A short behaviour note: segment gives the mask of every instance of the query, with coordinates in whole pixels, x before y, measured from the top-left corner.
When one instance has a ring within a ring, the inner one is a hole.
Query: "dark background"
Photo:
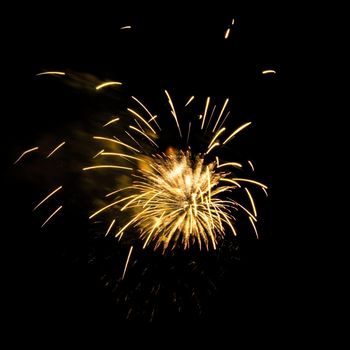
[[[36,189],[27,184],[11,165],[21,152],[35,144],[42,134],[62,134],[67,126],[82,123],[89,108],[88,96],[73,91],[55,81],[40,85],[34,75],[40,71],[54,70],[86,72],[107,80],[123,81],[131,93],[156,104],[162,90],[167,89],[179,98],[195,95],[225,97],[230,95],[232,115],[237,115],[237,121],[253,121],[255,127],[241,144],[258,166],[259,179],[271,186],[270,199],[261,203],[265,216],[262,220],[261,240],[243,239],[239,260],[228,265],[218,291],[206,301],[203,315],[195,315],[185,309],[179,316],[165,303],[161,304],[157,322],[197,322],[262,326],[270,321],[271,328],[293,315],[301,315],[300,301],[309,299],[306,286],[309,276],[303,269],[304,252],[300,248],[304,233],[299,226],[295,186],[292,182],[298,151],[300,117],[296,113],[295,103],[301,99],[301,86],[298,59],[303,54],[298,44],[298,20],[292,9],[264,6],[243,10],[234,6],[202,6],[192,10],[164,5],[145,10],[138,8],[127,10],[117,4],[112,8],[87,8],[75,10],[66,7],[50,10],[40,9],[24,20],[10,12],[11,25],[17,29],[4,38],[6,95],[3,122],[4,201],[6,205],[3,232],[9,291],[9,322],[16,330],[32,326],[52,328],[58,321],[61,330],[112,325],[125,322],[115,301],[115,294],[99,280],[104,269],[104,263],[90,264],[95,251],[107,254],[112,248],[97,248],[102,243],[86,238],[84,229],[75,226],[76,216],[68,229],[69,214],[50,231],[40,232],[40,223],[31,213],[33,198],[37,198]],[[224,34],[233,17],[235,21],[229,39],[224,40]],[[261,75],[263,69],[276,69],[277,75]],[[123,25],[132,25],[132,30],[119,31]],[[83,219],[84,213],[73,214]],[[141,317],[137,322],[149,322]]]

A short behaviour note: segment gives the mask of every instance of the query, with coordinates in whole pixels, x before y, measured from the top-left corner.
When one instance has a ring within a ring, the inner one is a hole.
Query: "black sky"
[[[34,144],[44,134],[64,133],[66,125],[84,124],[84,108],[88,109],[87,97],[69,90],[65,85],[53,82],[39,86],[34,74],[46,70],[68,70],[93,74],[103,80],[119,80],[124,82],[131,94],[144,97],[148,102],[156,104],[162,90],[167,89],[178,98],[193,95],[231,97],[233,113],[241,121],[252,120],[257,126],[241,145],[254,157],[259,167],[259,176],[271,184],[271,198],[262,204],[265,215],[261,241],[243,240],[241,260],[229,267],[217,293],[206,302],[204,316],[195,316],[189,311],[178,317],[164,302],[159,314],[159,321],[170,321],[223,322],[226,318],[249,325],[252,320],[260,325],[268,314],[275,321],[291,314],[303,283],[298,276],[297,235],[293,231],[291,222],[283,207],[293,195],[288,185],[293,157],[289,144],[295,129],[296,118],[291,111],[292,96],[299,98],[294,74],[297,70],[293,62],[296,49],[293,15],[286,9],[264,7],[242,10],[233,6],[201,6],[193,12],[165,5],[146,11],[136,8],[127,11],[117,4],[114,8],[87,8],[74,11],[66,7],[49,10],[42,9],[23,21],[19,16],[13,16],[12,25],[18,29],[4,39],[6,67],[4,74],[7,85],[5,105],[7,112],[4,118],[5,198],[9,205],[6,214],[6,263],[9,268],[10,301],[12,310],[9,322],[20,329],[37,314],[39,327],[61,320],[64,329],[87,324],[93,327],[103,323],[116,324],[124,321],[115,302],[115,295],[99,281],[104,268],[109,269],[110,265],[88,263],[94,254],[108,254],[112,248],[98,248],[100,243],[86,238],[82,229],[74,226],[73,216],[64,218],[73,222],[67,232],[59,232],[66,227],[62,221],[53,231],[41,232],[38,221],[31,213],[32,204],[37,197],[35,188],[27,188],[21,177],[13,169],[11,164],[20,152]],[[276,69],[277,75],[261,75],[263,69]],[[226,41],[223,35],[233,19],[230,37]],[[119,30],[126,25],[132,25],[131,30]],[[72,231],[79,233],[72,238]]]

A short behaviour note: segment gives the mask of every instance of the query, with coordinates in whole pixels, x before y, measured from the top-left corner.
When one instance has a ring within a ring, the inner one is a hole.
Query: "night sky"
[[[5,166],[4,194],[6,228],[1,229],[6,243],[5,251],[11,309],[8,322],[20,330],[33,322],[32,317],[36,314],[38,327],[49,327],[60,319],[62,329],[124,324],[128,306],[140,311],[130,320],[137,323],[149,323],[150,311],[143,306],[149,285],[160,279],[165,286],[161,299],[150,302],[158,305],[153,323],[175,322],[183,324],[195,322],[226,324],[226,320],[240,325],[263,324],[267,314],[276,324],[296,309],[294,303],[302,285],[297,276],[298,257],[294,254],[300,233],[295,233],[283,207],[294,194],[288,184],[293,154],[288,146],[299,119],[291,112],[292,97],[298,98],[291,54],[295,45],[292,27],[293,17],[286,9],[255,8],[243,11],[235,7],[202,6],[190,11],[164,4],[153,10],[114,8],[86,8],[76,11],[65,8],[37,12],[24,22],[14,16],[13,25],[22,28],[5,40],[7,68],[3,67],[7,87],[3,120],[3,141],[2,162]],[[87,222],[88,205],[75,189],[80,188],[71,170],[81,159],[58,157],[57,162],[48,165],[34,158],[32,167],[28,156],[22,168],[11,164],[23,151],[40,143],[53,145],[65,140],[78,129],[89,130],[101,111],[106,113],[127,96],[134,95],[156,108],[164,106],[164,89],[170,90],[175,100],[184,100],[192,95],[221,99],[230,98],[232,118],[237,126],[251,120],[254,125],[237,144],[238,149],[232,155],[228,149],[225,156],[238,155],[253,160],[257,170],[254,177],[270,186],[269,198],[260,197],[257,208],[261,211],[260,240],[256,240],[247,227],[243,229],[238,251],[225,250],[221,261],[210,255],[192,253],[204,272],[192,273],[181,266],[188,257],[179,256],[164,261],[145,253],[139,263],[152,266],[144,286],[125,303],[119,301],[142,280],[142,269],[136,266],[128,281],[118,288],[114,288],[117,278],[112,264],[123,261],[112,239],[98,238]],[[64,181],[68,188],[63,198],[71,209],[44,229],[39,229],[44,217],[32,214],[33,205],[48,190],[50,178]],[[113,103],[109,97],[114,90],[108,90],[108,96],[104,97],[65,82],[62,78],[38,77],[34,75],[47,69],[91,75],[103,81],[112,80],[123,81],[123,91]],[[194,286],[202,298],[200,314],[195,310],[183,284]],[[179,313],[171,295],[176,289],[182,306]],[[235,22],[226,41],[223,36],[234,18]],[[214,277],[216,285],[213,289],[204,276]],[[274,69],[278,74],[261,74],[264,69]],[[125,31],[119,28],[128,25],[133,27]]]

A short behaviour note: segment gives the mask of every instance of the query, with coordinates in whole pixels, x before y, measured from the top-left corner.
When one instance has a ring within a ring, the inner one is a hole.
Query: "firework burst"
[[[241,211],[246,214],[257,236],[257,213],[252,193],[244,186],[252,185],[257,186],[266,191],[267,186],[254,180],[236,175],[243,165],[237,162],[221,162],[219,156],[222,148],[251,123],[245,123],[229,133],[224,125],[229,113],[225,111],[230,100],[226,99],[217,116],[215,116],[216,104],[212,108],[208,97],[204,104],[203,113],[189,121],[179,119],[170,94],[165,91],[173,120],[178,134],[178,143],[184,147],[174,148],[165,140],[172,133],[161,129],[158,116],[152,114],[146,106],[135,97],[133,99],[141,110],[128,108],[124,118],[132,123],[122,130],[118,130],[118,136],[93,136],[95,140],[103,144],[103,148],[93,157],[98,164],[85,167],[83,170],[93,170],[112,171],[115,181],[114,189],[105,196],[114,199],[90,214],[90,219],[108,213],[113,217],[106,234],[113,233],[118,240],[136,236],[141,241],[143,249],[150,246],[155,250],[161,249],[165,252],[176,247],[187,249],[194,245],[198,245],[200,249],[216,249],[219,242],[224,238],[226,233],[237,235],[235,213]],[[248,200],[248,206],[237,201],[238,190],[245,193]],[[102,126],[118,127],[119,118],[114,117]],[[202,135],[202,151],[192,152],[198,142],[197,136]],[[183,105],[188,106],[194,98],[193,96]],[[182,131],[186,125],[186,134]]]

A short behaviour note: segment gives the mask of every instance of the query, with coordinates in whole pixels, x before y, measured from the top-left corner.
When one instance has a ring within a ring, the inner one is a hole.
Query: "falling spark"
[[[233,26],[235,22],[235,19],[233,17],[231,24],[231,26]]]
[[[120,82],[114,81],[110,81],[112,82],[106,82],[101,84],[97,86],[96,85],[96,90],[99,90],[105,87],[115,85],[122,85],[122,83]]]
[[[122,281],[124,279],[125,275],[128,265],[130,258],[133,248],[133,246],[131,246],[129,250],[128,256],[126,261],[122,277]]]
[[[132,171],[133,169],[129,167],[120,166],[108,165],[98,165],[96,166],[92,166],[83,168],[84,171],[88,170],[104,168],[112,168],[128,170]]]
[[[156,117],[158,116],[152,115],[152,114],[144,104],[135,97],[133,96],[131,96],[132,98],[133,99],[146,111],[151,118],[151,119],[148,120],[148,124],[149,123],[152,121],[154,121],[154,122],[157,126],[160,131],[161,129],[158,124],[156,120]]]
[[[210,101],[210,97],[208,97],[206,103],[204,112],[203,117],[201,128],[202,130],[205,122],[205,120],[207,113],[208,108]]]
[[[165,94],[166,94],[168,98],[168,102],[169,102],[171,108],[172,114],[176,122],[179,132],[181,139],[182,137],[182,135],[180,127],[178,120],[173,103],[171,98],[168,92],[166,91],[168,90],[165,90]]]
[[[191,96],[185,105],[186,108],[192,101],[193,101],[194,97],[195,96]]]
[[[46,220],[42,225],[41,228],[43,228],[50,219],[61,210],[63,206],[62,205],[56,209]]]
[[[230,32],[230,27],[228,28],[227,29],[225,33],[225,38],[226,40],[229,36]]]
[[[110,142],[119,144],[127,148],[135,151],[139,153],[141,152],[137,149],[129,145],[118,140],[116,140],[104,137],[94,136],[93,138],[95,139],[108,141]]]
[[[227,166],[231,166],[235,167],[242,168],[242,164],[235,162],[226,162],[228,163],[224,163],[219,165],[219,164],[218,162],[217,168],[219,168]]]
[[[63,75],[63,76],[67,74],[65,72],[55,71],[45,71],[47,72],[43,72],[36,74],[36,76],[47,75]]]
[[[213,129],[213,132],[215,132],[215,131],[220,119],[221,119],[223,113],[229,101],[228,97],[225,101],[221,111],[218,118],[216,123]]]
[[[255,171],[253,164],[249,159],[248,162],[253,172],[254,171]]]
[[[23,152],[20,156],[13,164],[14,164],[18,163],[21,158],[25,155],[38,149],[40,148],[38,147],[34,147],[32,148],[27,150]]]
[[[270,70],[266,70],[262,71],[262,74],[265,74],[263,75],[268,74],[276,74],[276,71],[274,70],[268,69]]]
[[[105,236],[107,236],[110,231],[115,223],[115,221],[117,220],[113,219],[106,232]]]
[[[60,186],[54,190],[49,194],[34,207],[33,211],[34,211],[47,200],[53,195],[61,189],[62,189],[62,186]]]
[[[118,118],[115,118],[104,124],[103,127],[105,127],[115,122],[120,120],[120,118],[116,117]]]
[[[104,151],[104,149],[101,150],[92,157],[93,159],[97,157],[103,153]]]
[[[224,144],[225,144],[229,141],[238,133],[242,130],[247,127],[251,124],[251,122],[247,122],[249,123],[246,123],[241,126],[234,131],[223,143]]]
[[[259,237],[257,229],[255,224],[252,218],[249,216],[249,219],[251,224],[253,228],[257,239],[259,239]]]
[[[262,188],[266,196],[267,197],[268,197],[268,193],[266,189],[264,188]]]
[[[48,158],[53,154],[65,144],[65,141],[63,142],[56,147],[53,151],[48,154],[46,158]]]
[[[189,122],[188,132],[186,142],[187,146],[188,145],[190,133],[191,127],[191,122]]]
[[[250,200],[253,211],[255,217],[257,217],[257,213],[255,204],[252,196],[250,192],[246,187],[245,190],[247,193]]]
[[[242,178],[234,178],[230,179],[222,179],[222,181],[226,180],[227,182],[228,180],[235,181],[239,181],[248,182],[259,186],[266,189],[268,188],[267,186],[259,182],[253,180]]]
[[[156,133],[156,132],[149,123],[150,122],[148,122],[139,114],[133,110],[129,108],[127,108],[128,111],[132,113],[132,114],[140,119],[155,135]]]
[[[124,26],[120,28],[120,30],[129,29],[131,29],[131,27],[129,24],[128,26]]]

